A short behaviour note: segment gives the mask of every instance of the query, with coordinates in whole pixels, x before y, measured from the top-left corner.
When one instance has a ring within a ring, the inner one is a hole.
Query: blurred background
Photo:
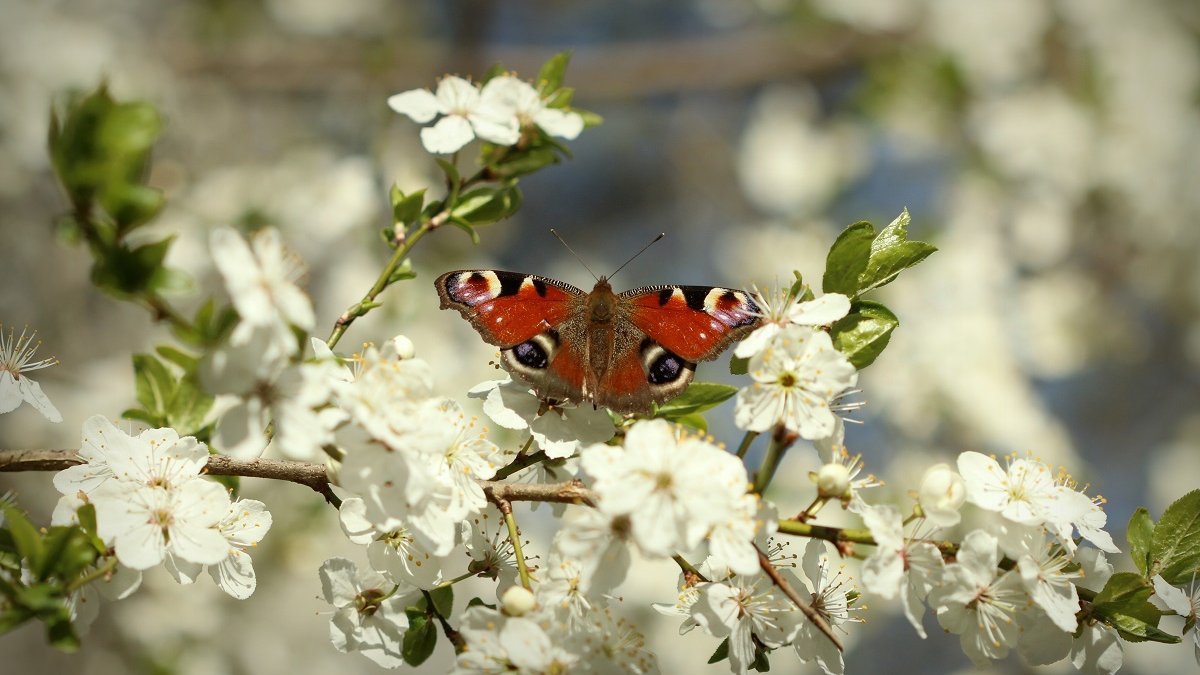
[[[1032,453],[1071,472],[1108,499],[1109,529],[1122,543],[1125,520],[1142,503],[1153,513],[1200,483],[1200,8],[1190,0],[691,0],[611,0],[605,3],[341,0],[0,2],[0,322],[34,328],[60,364],[35,376],[66,418],[53,426],[27,406],[0,418],[0,448],[77,448],[82,421],[96,412],[115,418],[134,400],[129,355],[169,339],[141,310],[100,294],[88,284],[89,256],[60,242],[53,222],[66,206],[48,167],[44,138],[53,97],[107,80],[115,96],[152,101],[168,120],[150,178],[170,202],[150,234],[178,236],[168,262],[191,273],[195,288],[173,300],[187,308],[218,287],[207,253],[207,231],[216,225],[277,226],[306,261],[322,337],[342,310],[364,294],[388,255],[377,234],[388,222],[387,187],[437,189],[435,165],[419,144],[417,125],[386,108],[388,94],[433,85],[440,74],[480,75],[496,61],[530,79],[554,51],[575,50],[567,75],[577,105],[603,115],[605,123],[570,143],[576,159],[522,180],[526,206],[514,219],[485,229],[478,248],[457,230],[442,230],[414,252],[419,279],[388,290],[384,307],[354,325],[342,349],[404,332],[439,370],[441,390],[457,395],[494,373],[485,364],[493,353],[457,315],[439,312],[429,280],[446,269],[492,266],[544,274],[590,289],[590,276],[546,231],[556,227],[599,274],[609,272],[661,230],[669,237],[620,274],[617,288],[656,283],[771,285],[798,271],[817,284],[828,247],[843,226],[863,218],[883,226],[905,206],[913,213],[912,237],[935,243],[941,251],[877,295],[902,319],[888,350],[859,380],[867,404],[847,443],[888,484],[868,500],[901,499],[927,466],[967,450]],[[267,501],[276,525],[255,556],[260,588],[248,602],[228,599],[207,580],[182,588],[157,569],[134,598],[103,607],[80,654],[53,653],[37,625],[0,637],[0,660],[8,672],[274,673],[376,670],[365,658],[336,654],[328,640],[315,569],[332,554],[366,559],[339,535],[333,512],[303,487],[246,481],[243,494]],[[925,619],[932,635],[924,642],[883,603],[873,603],[867,624],[851,627],[849,672],[970,672],[956,640]],[[664,672],[699,672],[716,642],[697,631],[680,640],[675,621],[660,620],[641,600],[674,601],[672,564],[640,567],[625,586],[622,611],[645,627]],[[806,506],[815,453],[800,447],[786,461],[772,493],[784,514]],[[1125,654],[1128,673],[1195,672],[1189,646],[1131,646]],[[45,523],[56,497],[48,475],[0,475],[0,483]],[[719,439],[736,444],[730,405],[708,415]],[[443,671],[452,655],[444,641],[426,671]],[[720,364],[702,367],[699,379],[730,379]],[[997,673],[1028,671],[1016,657],[994,665]],[[780,654],[775,670],[795,672],[795,658]],[[544,553],[548,531],[533,546]]]

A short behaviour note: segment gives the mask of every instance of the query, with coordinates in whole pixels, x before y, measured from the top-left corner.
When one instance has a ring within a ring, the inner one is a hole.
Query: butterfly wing
[[[531,383],[543,399],[580,401],[583,397],[583,359],[576,353],[584,347],[576,337],[581,334],[581,306],[587,295],[579,289],[556,280],[522,273],[492,270],[458,270],[441,275],[435,282],[443,309],[456,309],[468,320],[486,342],[500,347],[503,366]]]
[[[727,288],[703,286],[658,286],[629,290],[619,296],[629,306],[628,318],[635,327],[666,350],[692,362],[714,359],[731,344],[754,330],[760,324],[762,310],[746,292]]]

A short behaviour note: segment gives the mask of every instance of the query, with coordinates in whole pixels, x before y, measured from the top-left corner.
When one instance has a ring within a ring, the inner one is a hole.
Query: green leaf
[[[938,249],[925,242],[908,240],[907,227],[911,219],[908,212],[905,208],[896,219],[882,230],[872,243],[868,265],[860,277],[858,294],[890,283],[903,270],[916,265]]]
[[[891,334],[899,324],[898,318],[885,306],[879,303],[859,300],[855,302],[849,314],[833,324],[830,333],[835,348],[842,352],[859,371],[872,364],[889,342]]]
[[[497,605],[484,602],[481,598],[477,597],[473,597],[469,602],[468,600],[467,609],[476,606],[482,606],[495,610]]]
[[[673,418],[671,419],[676,423],[685,426],[693,428],[702,433],[707,433],[708,428],[706,419],[702,413],[692,413]]]
[[[451,212],[452,217],[473,225],[488,224],[509,217],[519,209],[522,203],[521,191],[513,185],[499,188],[483,187],[461,195]]]
[[[5,524],[12,536],[17,551],[22,558],[26,560],[30,569],[34,570],[39,569],[44,551],[42,537],[23,512],[14,506],[4,505],[2,509],[5,517]]]
[[[461,177],[455,165],[450,161],[443,158],[435,158],[435,162],[443,171],[446,176],[449,183],[456,186],[461,182]]]
[[[47,621],[47,640],[54,647],[64,652],[72,653],[80,649],[81,643],[75,631],[68,612],[64,606],[62,613],[53,619]]]
[[[410,625],[403,638],[402,651],[402,657],[405,662],[413,666],[418,666],[425,662],[433,652],[437,641],[437,629],[428,616],[422,613],[414,615],[410,613],[409,617]]]
[[[1150,551],[1152,543],[1155,525],[1147,510],[1143,507],[1139,507],[1132,515],[1127,526],[1126,535],[1129,546],[1129,552],[1135,564],[1143,577],[1148,577]]]
[[[718,405],[735,395],[738,391],[736,387],[719,383],[701,382],[693,382],[682,394],[661,405],[656,407],[654,416],[669,419],[674,419],[706,411]]]
[[[1102,619],[1117,629],[1123,638],[1129,641],[1179,642],[1179,638],[1158,629],[1157,625],[1162,612],[1148,601],[1154,590],[1147,580],[1137,573],[1122,572],[1113,575],[1092,602],[1092,614]]]
[[[750,668],[758,672],[770,672],[770,664],[768,656],[768,650],[761,645],[755,644],[755,651],[754,660]]]
[[[604,123],[604,118],[598,114],[590,111],[574,108],[573,112],[580,115],[583,120],[585,129],[599,126]]]
[[[175,429],[182,435],[193,435],[204,426],[205,419],[214,402],[214,397],[204,391],[200,386],[197,374],[190,374],[178,380],[167,406],[167,426]]]
[[[435,610],[443,617],[448,617],[452,616],[453,608],[453,588],[450,586],[445,586],[428,592]]]
[[[146,412],[165,422],[168,405],[176,386],[175,377],[159,359],[149,354],[134,354],[132,358],[135,375],[136,398]]]
[[[1170,585],[1183,585],[1190,582],[1193,574],[1200,568],[1200,490],[1193,490],[1168,506],[1154,529],[1149,559],[1149,577],[1159,573]]]
[[[906,208],[897,218],[879,232],[868,222],[858,222],[846,228],[838,237],[827,256],[825,273],[822,285],[825,293],[842,293],[853,299],[866,292],[890,283],[902,271],[917,264],[937,249],[933,246],[921,241],[909,241],[907,229],[910,218]]]
[[[123,243],[98,252],[91,273],[92,281],[97,287],[121,297],[152,291],[167,289],[178,277],[162,265],[173,238],[167,239],[130,249]]]
[[[156,353],[165,360],[177,366],[186,372],[193,372],[197,367],[200,359],[196,356],[169,345],[160,345],[155,348]]]
[[[717,663],[728,658],[729,646],[729,638],[725,638],[718,646],[707,662],[709,664]]]
[[[857,295],[859,284],[859,277],[866,268],[870,258],[871,244],[876,235],[874,227],[868,222],[860,221],[849,226],[841,232],[831,247],[826,259],[826,267],[822,282],[823,293],[841,293],[852,298]]]
[[[551,57],[542,67],[539,72],[537,84],[537,88],[543,96],[553,92],[561,87],[566,69],[571,57],[571,51],[567,50],[558,53]]]
[[[492,166],[493,172],[500,178],[511,178],[529,174],[539,170],[549,165],[556,164],[559,160],[552,147],[540,146],[542,147],[532,147],[527,150],[506,155],[499,163]]]
[[[744,375],[748,374],[748,369],[749,359],[733,356],[730,361],[730,373],[733,375]]]
[[[415,191],[406,195],[399,190],[397,186],[393,185],[390,195],[393,212],[393,221],[398,224],[411,224],[419,218],[424,205],[425,189]]]

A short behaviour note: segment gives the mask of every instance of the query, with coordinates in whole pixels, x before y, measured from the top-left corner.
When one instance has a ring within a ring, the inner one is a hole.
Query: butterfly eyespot
[[[520,344],[513,348],[513,353],[517,362],[526,367],[536,369],[543,369],[547,367],[549,362],[548,356],[545,350],[538,344],[531,340]]]
[[[652,384],[662,384],[672,382],[678,379],[684,371],[684,361],[675,355],[665,351],[649,365],[647,376],[648,381]]]

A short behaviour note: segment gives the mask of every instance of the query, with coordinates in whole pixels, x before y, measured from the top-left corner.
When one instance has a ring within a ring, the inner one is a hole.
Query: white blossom
[[[1050,619],[1059,630],[1073,634],[1078,626],[1075,615],[1079,610],[1079,599],[1074,580],[1080,576],[1078,572],[1069,569],[1073,561],[1069,556],[1060,551],[1053,540],[1047,540],[1039,534],[1025,552],[1017,558],[1017,571],[1027,594]]]
[[[861,620],[852,616],[849,594],[854,588],[850,579],[844,572],[844,565],[834,568],[823,540],[811,539],[806,546],[802,564],[806,585],[811,595],[811,607],[832,628]],[[827,636],[819,630],[812,622],[801,619],[792,643],[801,661],[806,662],[813,661],[827,675],[843,675],[844,666],[842,654]],[[796,578],[787,570],[781,570],[782,574],[793,582]]]
[[[24,401],[52,422],[62,422],[62,415],[43,392],[39,384],[30,378],[27,373],[55,365],[59,362],[54,358],[34,360],[35,353],[42,343],[39,341],[35,342],[36,332],[28,334],[24,328],[20,336],[15,336],[15,329],[11,328],[6,336],[0,323],[0,414],[13,411]]]
[[[1021,458],[1011,458],[1006,471],[995,459],[977,452],[968,451],[960,454],[958,461],[958,470],[965,482],[968,501],[986,510],[997,512],[1013,522],[1026,525],[1038,525],[1045,522],[1047,515],[1057,508],[1060,494],[1053,475],[1045,465],[1033,459]]]
[[[979,667],[984,667],[991,660],[1003,658],[1017,641],[1019,630],[1015,615],[1026,603],[1019,576],[1011,571],[997,577],[997,567],[1000,556],[996,537],[977,529],[966,536],[957,554],[956,563],[946,566],[943,584],[931,592],[928,602],[936,608],[938,621],[947,631],[960,635],[960,643],[967,656]]]
[[[607,411],[588,405],[579,406],[567,404],[546,406],[529,387],[510,379],[486,381],[471,389],[467,395],[484,399],[483,412],[501,427],[514,430],[528,430],[537,446],[551,459],[560,459],[572,456],[581,446],[608,441],[615,433],[615,426]]]
[[[630,566],[630,553],[627,541],[630,534],[630,522],[627,516],[609,516],[593,508],[581,506],[569,506],[562,515],[562,525],[554,537],[552,548],[563,556],[577,561],[581,568],[581,585],[590,592],[605,593],[613,590],[623,581]]]
[[[515,549],[509,536],[504,518],[496,507],[491,506],[462,525],[462,537],[466,551],[469,558],[468,571],[479,576],[491,579],[497,582],[496,597],[501,597],[506,590],[517,583],[519,572],[515,556]]]
[[[172,490],[114,481],[107,483],[91,495],[97,514],[98,533],[105,541],[113,541],[118,560],[124,565],[141,570],[158,565],[169,554],[190,562],[205,565],[217,565],[229,555],[229,543],[216,527],[230,509],[229,493],[220,484],[205,480],[191,480]]]
[[[494,674],[510,673],[535,674],[561,672],[575,672],[575,666],[586,667],[580,660],[580,655],[569,647],[578,646],[563,638],[553,626],[541,624],[536,615],[511,617],[478,604],[462,613],[459,629],[467,647],[459,653],[453,673],[466,674]]]
[[[728,655],[733,673],[746,673],[755,660],[756,649],[755,640],[770,648],[776,648],[786,643],[795,630],[797,621],[804,621],[792,602],[778,590],[766,576],[746,577],[736,575],[721,582],[698,583],[698,594],[691,606],[691,618],[709,634],[719,639],[729,639]]]
[[[359,571],[356,564],[344,558],[333,558],[326,561],[319,570],[324,600],[336,608],[330,623],[330,639],[337,650],[343,652],[357,651],[382,667],[395,668],[405,664],[402,655],[403,636],[409,625],[405,608],[416,601],[415,594],[408,594],[373,570]]]
[[[373,568],[388,575],[394,581],[427,590],[434,588],[442,581],[442,559],[434,556],[417,542],[415,537],[404,525],[388,530],[380,530],[366,516],[366,506],[362,498],[336,486],[333,490],[341,500],[339,519],[343,530],[352,542],[367,546],[368,558]]]
[[[297,256],[286,249],[277,229],[265,228],[256,233],[248,244],[233,228],[221,227],[213,230],[210,239],[212,257],[224,280],[227,291],[240,319],[230,338],[231,345],[247,344],[256,329],[265,329],[269,336],[266,348],[261,355],[266,361],[286,358],[296,353],[299,346],[291,326],[310,332],[315,324],[315,317],[311,302],[295,282],[303,273],[303,265]]]
[[[670,556],[678,550],[694,548],[714,526],[745,514],[739,510],[747,488],[745,468],[736,457],[697,437],[680,434],[680,430],[663,420],[637,422],[627,431],[624,448],[596,444],[583,450],[582,460],[585,471],[594,477],[599,509],[608,516],[629,515],[632,535],[641,550],[650,555]]]
[[[441,119],[436,124],[421,131],[422,143],[428,152],[436,154],[449,154],[457,151],[477,137],[486,141],[506,146],[516,143],[520,135],[518,119],[510,103],[493,94],[483,95],[475,85],[461,77],[447,76],[439,82],[435,93],[422,89],[413,89],[391,96],[388,100],[389,107],[396,112],[407,116],[419,124],[426,124],[440,115]]]
[[[835,415],[830,402],[857,382],[857,373],[846,357],[835,349],[827,332],[790,324],[784,328],[767,347],[750,359],[749,371],[754,383],[738,392],[735,411],[735,421],[740,428],[759,432],[768,431],[779,423],[809,440],[827,437],[835,431]]]
[[[481,93],[481,98],[491,102],[497,102],[510,108],[515,115],[521,127],[533,125],[540,128],[549,135],[571,140],[577,137],[584,127],[583,119],[579,114],[568,110],[548,107],[536,89],[525,81],[510,75],[498,75],[485,84]]]
[[[1156,575],[1151,579],[1157,603],[1185,619],[1185,626],[1189,626],[1193,645],[1193,651],[1196,661],[1200,665],[1200,630],[1196,626],[1197,619],[1200,614],[1200,587],[1197,583],[1195,571],[1193,572],[1189,591],[1186,592],[1169,584],[1161,575]]]
[[[922,638],[927,637],[922,620],[924,612],[923,602],[933,588],[940,583],[944,572],[944,562],[940,551],[932,543],[912,540],[904,536],[902,515],[895,507],[888,505],[868,506],[861,511],[864,522],[878,546],[863,564],[862,581],[864,589],[888,600],[899,595],[906,618]]]

